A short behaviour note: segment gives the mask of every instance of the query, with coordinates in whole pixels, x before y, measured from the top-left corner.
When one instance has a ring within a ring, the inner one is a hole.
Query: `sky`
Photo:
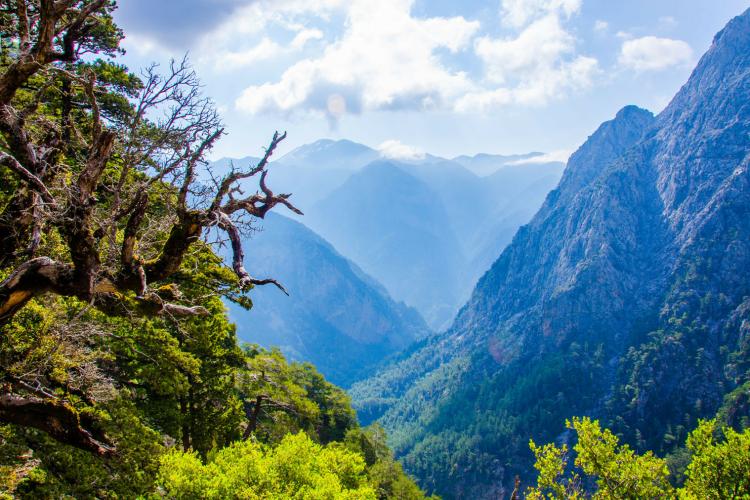
[[[207,0],[120,0],[114,19],[125,32],[123,62],[135,71],[153,62],[166,64],[187,54],[224,120],[227,134],[211,153],[211,158],[257,156],[275,130],[286,130],[289,135],[279,153],[322,138],[349,139],[382,150],[390,157],[417,157],[425,153],[451,158],[460,154],[545,152],[563,160],[603,122],[613,117],[620,108],[631,103],[659,113],[676,93],[716,34],[730,19],[750,7],[750,0]]]

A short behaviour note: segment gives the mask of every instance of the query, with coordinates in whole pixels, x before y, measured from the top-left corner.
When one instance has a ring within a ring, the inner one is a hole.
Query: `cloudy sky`
[[[749,0],[164,0],[121,0],[116,19],[127,34],[125,63],[134,68],[183,56],[186,52],[222,114],[228,134],[213,153],[213,157],[257,155],[275,128],[290,132],[284,150],[325,137],[349,139],[389,150],[391,155],[411,155],[425,151],[448,157],[460,154],[544,151],[561,157],[578,146],[603,121],[611,118],[622,105],[635,104],[659,112],[691,73],[691,69],[726,22],[750,6]]]

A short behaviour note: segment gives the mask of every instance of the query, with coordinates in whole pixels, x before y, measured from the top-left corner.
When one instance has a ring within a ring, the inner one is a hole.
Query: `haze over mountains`
[[[321,140],[293,151],[274,162],[268,180],[278,192],[293,192],[295,204],[306,213],[297,219],[312,229],[384,286],[393,298],[417,309],[432,329],[439,330],[447,327],[460,306],[467,300],[476,281],[510,240],[518,227],[528,221],[558,180],[564,165],[558,162],[533,163],[540,153],[513,156],[483,155],[446,160],[429,155],[417,159],[399,160],[383,158],[378,151],[350,141]],[[218,172],[228,169],[231,160],[240,165],[254,162],[254,157],[238,160],[221,159],[211,166]]]
[[[261,237],[250,240],[253,258],[248,264],[249,271],[258,276],[273,276],[284,284],[290,295],[286,296],[277,288],[264,288],[253,295],[253,309],[249,311],[230,305],[230,318],[237,325],[238,337],[266,346],[277,346],[291,358],[311,362],[333,382],[345,387],[371,373],[383,359],[402,350],[431,332],[417,311],[393,300],[381,285],[361,271],[355,264],[341,256],[332,246],[300,223],[271,212],[264,221]]]
[[[352,393],[365,423],[376,419],[389,431],[398,456],[425,487],[448,498],[497,498],[509,493],[515,475],[534,478],[528,438],[538,442],[567,441],[564,420],[577,414],[596,417],[638,450],[651,449],[662,455],[675,451],[700,418],[711,418],[720,410],[732,423],[747,413],[750,383],[747,361],[750,357],[750,160],[750,10],[728,23],[671,104],[657,116],[631,105],[602,125],[570,159],[563,177],[529,225],[522,227],[479,283],[450,329],[429,339],[377,375],[353,387]]]

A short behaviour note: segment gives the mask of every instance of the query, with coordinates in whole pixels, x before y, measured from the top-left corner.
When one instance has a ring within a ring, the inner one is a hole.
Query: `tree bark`
[[[24,397],[10,393],[0,395],[0,421],[33,428],[43,431],[58,441],[96,454],[100,456],[110,456],[115,449],[106,442],[106,437],[101,433],[95,436],[90,426],[91,422],[86,422],[86,429],[82,424],[80,415],[70,406],[65,403],[33,397]]]
[[[187,451],[191,449],[191,440],[189,420],[190,419],[188,405],[186,397],[180,397],[181,430],[182,446],[184,451]]]
[[[73,266],[58,263],[48,257],[39,257],[29,260],[21,265],[7,278],[0,285],[0,324],[7,322],[33,297],[49,291],[53,291],[59,294],[68,296],[73,295],[71,286],[73,279]]]
[[[262,403],[264,398],[263,394],[256,397],[256,399],[252,411],[248,416],[248,421],[247,426],[243,434],[243,440],[248,439],[252,433],[256,430]]]

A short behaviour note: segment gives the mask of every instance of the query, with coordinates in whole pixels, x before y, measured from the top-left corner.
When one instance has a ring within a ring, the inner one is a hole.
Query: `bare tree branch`
[[[288,296],[289,294],[285,287],[277,281],[273,279],[255,279],[247,272],[244,266],[244,253],[240,233],[237,227],[225,213],[218,211],[216,213],[218,220],[217,225],[226,232],[230,239],[233,254],[232,261],[232,265],[233,269],[240,280],[240,287],[244,289],[252,285],[260,285],[273,284]]]
[[[275,279],[254,279],[244,267],[243,230],[279,204],[300,215],[287,194],[274,194],[268,183],[270,159],[287,134],[276,132],[257,165],[231,171],[213,186],[203,184],[200,169],[206,165],[206,155],[225,131],[212,101],[202,95],[201,84],[186,58],[171,62],[163,76],[155,64],[145,70],[139,83],[132,74],[124,77],[129,83],[121,87],[99,72],[97,64],[78,60],[86,51],[111,53],[119,40],[116,28],[100,38],[96,29],[107,23],[114,3],[108,0],[17,0],[4,6],[14,47],[0,70],[0,167],[21,186],[4,204],[0,216],[0,264],[5,278],[0,284],[0,328],[10,322],[31,299],[48,294],[74,298],[109,315],[149,316],[160,315],[179,325],[179,318],[209,315],[199,300],[189,302],[176,287],[186,279],[185,262],[192,254],[206,249],[197,242],[226,234],[232,247],[232,269],[238,281],[222,276],[208,286],[210,294],[236,297],[256,285],[271,284],[288,293]],[[0,377],[0,421],[37,428],[58,440],[103,456],[114,450],[92,422],[42,384]],[[88,401],[82,387],[55,382],[53,386]],[[245,198],[243,180],[257,179],[257,190]]]
[[[0,151],[0,165],[4,165],[18,174],[24,182],[28,184],[37,191],[45,202],[51,205],[55,205],[56,203],[54,198],[48,190],[44,183],[35,175],[18,162],[15,158],[8,154]]]

